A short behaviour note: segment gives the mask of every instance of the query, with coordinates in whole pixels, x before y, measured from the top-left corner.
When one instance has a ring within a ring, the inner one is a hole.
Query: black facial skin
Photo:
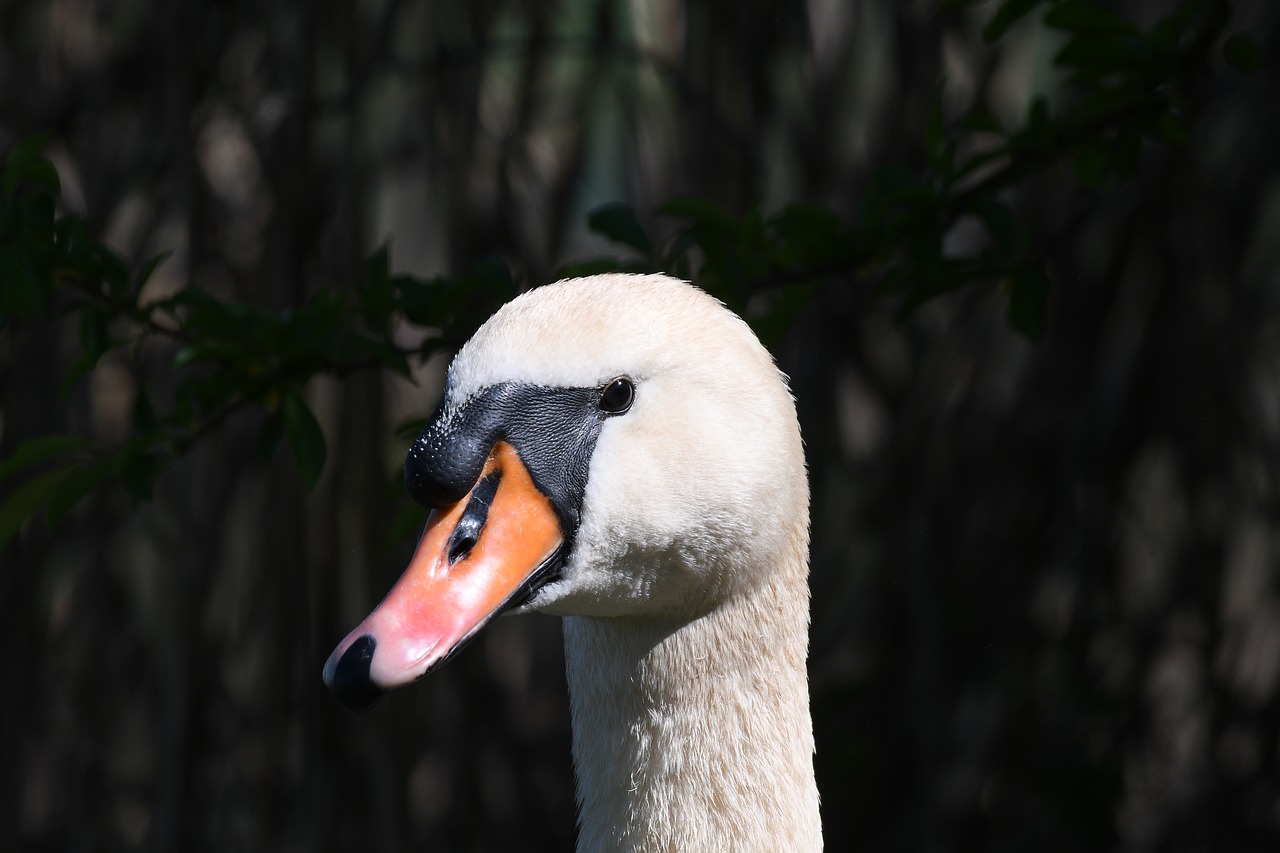
[[[537,487],[549,500],[562,528],[563,542],[487,620],[528,600],[537,589],[558,577],[578,528],[590,459],[605,419],[627,413],[635,398],[635,385],[629,378],[620,377],[596,388],[552,388],[519,383],[496,384],[471,397],[451,411],[444,399],[407,456],[404,470],[407,490],[414,500],[429,507],[443,507],[472,493],[447,545],[450,566],[466,558],[481,536],[503,474],[496,470],[476,484],[494,444],[501,439],[512,445]],[[352,644],[337,663],[330,684],[337,699],[351,710],[367,710],[383,692],[371,681],[370,670],[378,641],[371,635],[363,635]],[[430,668],[432,672],[461,651],[479,627]]]
[[[460,500],[475,483],[496,440],[510,442],[529,471],[535,485],[550,501],[568,540],[576,533],[591,455],[605,418],[626,413],[635,394],[632,381],[621,377],[597,388],[546,387],[522,383],[503,383],[486,388],[450,412],[444,399],[408,454],[405,465],[405,481],[408,494],[419,503],[434,508]]]
[[[627,413],[636,396],[634,381],[623,376],[593,388],[551,387],[512,382],[489,386],[451,410],[446,395],[408,454],[404,471],[407,491],[415,502],[435,508],[458,501],[473,488],[496,441],[509,442],[530,474],[535,486],[549,499],[564,534],[564,542],[553,557],[537,569],[502,609],[522,605],[538,588],[558,577],[578,529],[591,456],[605,419]],[[478,486],[450,542],[451,562],[456,548],[461,558],[474,544],[487,517],[488,505],[498,487],[497,478]]]
[[[448,564],[452,566],[467,556],[478,541],[482,529],[487,520],[489,509],[496,494],[501,478],[501,472],[495,471],[482,479],[473,492],[467,506],[449,538],[448,546]]]

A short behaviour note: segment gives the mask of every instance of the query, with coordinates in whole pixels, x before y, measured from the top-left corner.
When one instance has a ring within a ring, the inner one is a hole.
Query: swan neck
[[[781,583],[744,593],[691,621],[569,616],[564,625],[580,811],[579,853],[614,851],[810,851],[822,849],[818,796],[813,774],[813,741],[806,668],[808,616],[807,584],[787,590]]]

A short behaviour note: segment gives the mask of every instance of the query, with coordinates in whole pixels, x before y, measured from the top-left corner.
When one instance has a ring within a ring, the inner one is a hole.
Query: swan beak
[[[415,681],[443,663],[500,612],[520,603],[554,568],[566,538],[551,502],[537,487],[511,444],[497,441],[471,491],[458,502],[433,510],[408,568],[378,607],[336,647],[324,666],[323,679],[343,705],[356,711],[368,708],[384,692]]]

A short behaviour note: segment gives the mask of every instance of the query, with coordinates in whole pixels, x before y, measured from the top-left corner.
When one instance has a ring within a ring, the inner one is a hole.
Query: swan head
[[[527,608],[560,615],[692,620],[753,585],[766,584],[807,526],[808,490],[794,402],[770,355],[742,320],[695,286],[664,276],[606,275],[566,280],[527,292],[503,307],[462,347],[450,368],[442,401],[405,461],[406,485],[412,497],[433,509],[411,565],[380,606],[337,647],[323,669],[325,680],[348,707],[365,707],[384,691],[418,679],[447,660],[499,612]]]

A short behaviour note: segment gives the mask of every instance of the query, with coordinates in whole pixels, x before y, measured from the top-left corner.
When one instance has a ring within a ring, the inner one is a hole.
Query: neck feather
[[[564,627],[580,810],[579,853],[614,851],[815,851],[822,847],[817,792],[813,774],[813,741],[806,673],[808,598],[804,559],[758,586],[741,592],[692,621],[627,618],[566,617]]]

